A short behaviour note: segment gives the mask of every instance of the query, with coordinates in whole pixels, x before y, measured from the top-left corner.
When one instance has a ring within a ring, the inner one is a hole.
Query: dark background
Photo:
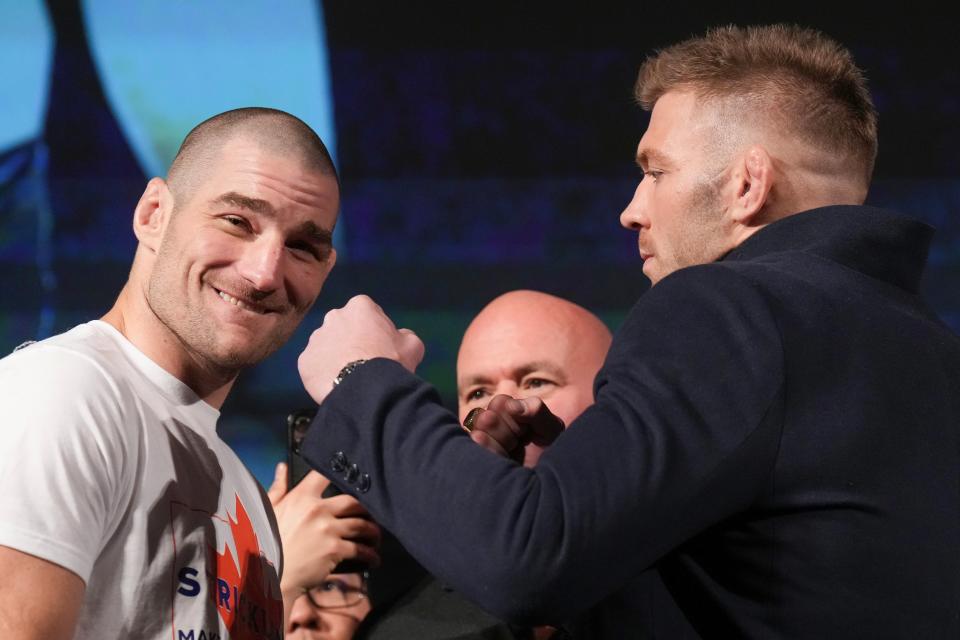
[[[473,315],[493,297],[512,288],[533,288],[569,298],[596,312],[614,328],[647,285],[636,252],[636,235],[619,228],[618,217],[640,178],[632,158],[648,116],[633,104],[632,86],[639,64],[651,52],[716,25],[788,21],[818,28],[847,45],[867,74],[880,116],[880,152],[869,202],[919,217],[939,228],[922,288],[929,302],[956,331],[960,326],[960,192],[957,118],[960,113],[960,89],[955,42],[949,21],[930,12],[849,14],[810,5],[775,12],[764,3],[740,3],[736,9],[670,3],[562,6],[536,3],[384,3],[343,1],[323,3],[336,129],[336,154],[344,188],[339,240],[341,258],[311,315],[285,349],[241,378],[223,412],[221,431],[264,483],[270,479],[272,463],[283,456],[284,417],[289,410],[310,404],[294,372],[296,357],[324,313],[360,291],[372,295],[399,324],[417,330],[428,346],[421,374],[438,386],[448,406],[455,407],[454,362],[460,336]],[[135,248],[129,220],[146,178],[116,122],[88,47],[80,2],[51,2],[46,4],[56,37],[43,139],[0,152],[0,348],[4,353],[23,340],[60,331],[106,312],[123,283]],[[37,243],[34,210],[47,212],[52,230],[47,244]]]

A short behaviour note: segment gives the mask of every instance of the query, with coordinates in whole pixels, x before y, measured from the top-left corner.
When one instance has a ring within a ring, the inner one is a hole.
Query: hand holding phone
[[[326,500],[342,494],[339,488],[313,470],[300,454],[300,448],[316,413],[316,409],[300,409],[287,416],[287,474],[286,483],[288,496],[303,480],[308,486],[301,487],[312,495],[307,498],[297,500],[300,509],[316,509],[318,518],[330,507],[344,508],[343,512],[331,512],[333,516],[345,518],[345,523],[353,529],[338,526],[336,531],[342,531],[346,546],[340,545],[338,547],[346,559],[336,565],[330,573],[361,573],[379,562],[375,550],[380,538],[380,529],[370,519],[365,509],[353,498],[344,497],[331,502]],[[348,557],[351,545],[357,549],[356,557]],[[309,498],[315,502],[318,496],[322,499],[318,505],[309,503]],[[362,526],[354,521],[359,519],[366,522],[368,526]],[[284,541],[285,550],[288,543]]]

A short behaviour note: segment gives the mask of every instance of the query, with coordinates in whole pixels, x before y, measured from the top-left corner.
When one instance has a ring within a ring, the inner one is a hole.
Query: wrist
[[[305,587],[292,578],[282,578],[280,587],[282,599],[286,602],[295,600],[304,593]]]
[[[291,572],[280,579],[280,595],[285,602],[295,600],[304,594],[310,585],[305,584],[306,576],[296,576],[292,574],[295,572]]]

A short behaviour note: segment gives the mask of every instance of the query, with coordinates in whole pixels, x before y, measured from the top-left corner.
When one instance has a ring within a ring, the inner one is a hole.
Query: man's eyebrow
[[[514,368],[510,372],[511,376],[517,379],[521,379],[532,373],[539,371],[545,372],[557,379],[557,383],[564,384],[568,383],[568,376],[560,365],[552,361],[544,360],[526,363]],[[458,392],[477,385],[487,385],[493,383],[492,379],[485,375],[481,374],[476,374],[461,379],[458,383]]]
[[[466,377],[458,381],[458,393],[471,386],[492,384],[492,379],[482,374],[475,374],[468,377]]]
[[[212,201],[212,205],[227,204],[273,218],[277,214],[271,203],[262,199],[248,197],[236,192],[227,192]],[[295,230],[300,234],[308,238],[313,242],[328,245],[332,244],[332,230],[324,229],[312,221],[305,221]]]
[[[315,243],[326,245],[332,245],[332,231],[321,227],[311,221],[306,221],[297,227],[297,233],[301,234],[305,236]]]
[[[567,383],[567,375],[560,365],[552,361],[545,360],[527,363],[523,365],[516,370],[517,376],[521,378],[537,371],[543,371],[551,375],[556,378],[559,383]]]
[[[637,165],[643,170],[652,163],[660,166],[673,164],[669,156],[656,149],[650,148],[640,149],[637,154],[635,160]]]
[[[274,208],[268,201],[261,199],[248,197],[236,192],[227,192],[214,199],[211,204],[215,205],[220,204],[227,204],[268,216],[274,216],[275,212]]]

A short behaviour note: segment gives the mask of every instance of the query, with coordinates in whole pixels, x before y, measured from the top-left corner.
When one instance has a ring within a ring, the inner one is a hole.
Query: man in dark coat
[[[328,315],[299,361],[306,388],[321,405],[305,449],[307,460],[362,502],[433,574],[496,615],[521,622],[563,624],[578,637],[631,637],[658,624],[658,612],[631,583],[654,564],[676,602],[704,638],[960,637],[960,342],[916,295],[932,229],[892,213],[864,206],[876,151],[876,117],[863,77],[846,50],[817,32],[795,27],[722,28],[664,50],[643,64],[637,86],[638,100],[653,113],[636,155],[644,176],[620,223],[637,232],[644,273],[654,282],[618,331],[595,385],[596,403],[561,435],[539,401],[495,397],[470,438],[513,455],[528,441],[553,442],[533,470],[474,446],[428,385],[412,374],[424,347],[411,331],[396,328],[371,300],[361,296]]]

